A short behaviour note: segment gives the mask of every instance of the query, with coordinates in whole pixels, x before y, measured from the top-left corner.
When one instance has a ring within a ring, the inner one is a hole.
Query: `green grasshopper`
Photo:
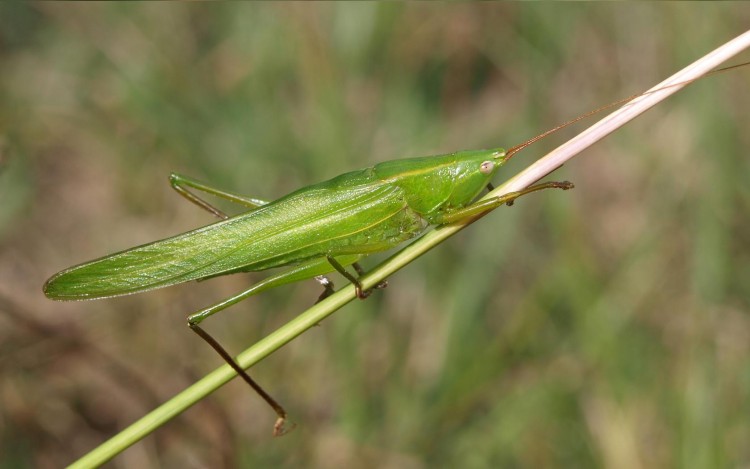
[[[210,344],[239,375],[263,397],[279,416],[273,433],[282,434],[286,411],[253,380],[217,342],[198,325],[204,319],[248,297],[274,287],[314,277],[325,287],[318,301],[333,293],[333,284],[323,275],[337,271],[353,283],[358,297],[364,299],[370,294],[346,268],[351,265],[361,277],[363,270],[356,262],[363,256],[390,249],[420,234],[430,225],[447,224],[480,214],[504,204],[509,204],[522,195],[547,188],[572,189],[570,182],[548,182],[488,200],[473,202],[485,187],[491,188],[490,179],[511,155],[501,148],[383,162],[369,168],[343,174],[327,181],[300,189],[273,202],[267,202],[216,189],[184,176],[171,174],[171,186],[184,197],[222,219],[216,223],[169,238],[126,250],[66,269],[52,276],[44,285],[44,294],[52,300],[88,300],[133,294],[185,282],[241,272],[250,272],[285,266],[293,267],[252,286],[244,292],[190,315],[188,321],[189,327]],[[244,205],[249,211],[231,218],[189,190],[197,190]]]
[[[350,265],[361,278],[363,271],[357,261],[370,254],[390,249],[422,233],[428,226],[452,223],[476,216],[505,204],[510,205],[520,196],[546,188],[570,189],[574,185],[566,181],[537,184],[520,191],[485,200],[475,200],[484,188],[492,189],[491,180],[499,168],[518,151],[560,129],[602,110],[628,101],[639,95],[634,95],[580,116],[508,150],[497,149],[457,152],[443,155],[387,161],[368,168],[343,174],[327,181],[300,189],[271,203],[216,189],[193,179],[176,174],[170,176],[170,184],[181,196],[222,219],[216,223],[169,238],[129,249],[66,269],[52,276],[44,285],[44,294],[52,300],[88,300],[133,294],[195,280],[199,281],[228,274],[259,271],[286,266],[291,267],[256,284],[245,291],[188,316],[188,326],[212,346],[222,357],[278,414],[273,434],[283,434],[287,412],[244,371],[221,345],[199,326],[204,319],[246,298],[281,285],[313,278],[324,286],[318,301],[333,293],[333,283],[324,275],[337,271],[352,283],[359,298],[365,299],[371,292],[363,289],[357,277],[346,270]],[[250,210],[231,218],[198,196],[193,191],[199,191],[237,203]],[[711,73],[739,67],[734,65]]]

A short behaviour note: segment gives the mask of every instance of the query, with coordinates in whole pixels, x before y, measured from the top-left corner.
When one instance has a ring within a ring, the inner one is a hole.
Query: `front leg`
[[[554,188],[565,190],[575,187],[571,182],[565,181],[560,182],[550,182],[534,185],[522,190],[509,193],[498,197],[482,200],[468,206],[443,213],[431,221],[436,224],[447,224],[459,221],[469,217],[479,215],[505,204],[510,206],[517,198],[530,193],[545,189]]]

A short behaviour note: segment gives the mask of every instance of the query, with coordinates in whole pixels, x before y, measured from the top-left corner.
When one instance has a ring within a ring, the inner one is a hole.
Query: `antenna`
[[[699,77],[695,78],[656,89],[632,95],[626,98],[621,99],[588,112],[546,131],[507,150],[504,161],[507,161],[517,153],[532,144],[556,132],[577,122],[607,109],[623,104],[627,106],[629,102],[636,98],[664,90],[672,87],[685,85],[712,75],[722,73],[745,66],[750,65],[750,61],[713,70]]]

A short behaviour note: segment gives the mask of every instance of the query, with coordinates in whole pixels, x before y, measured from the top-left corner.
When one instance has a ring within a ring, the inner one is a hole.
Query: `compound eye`
[[[494,168],[494,162],[490,161],[484,161],[480,166],[480,172],[486,175],[491,174]]]

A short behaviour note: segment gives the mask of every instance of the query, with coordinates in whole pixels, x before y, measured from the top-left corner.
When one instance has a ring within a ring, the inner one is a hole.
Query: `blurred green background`
[[[186,314],[246,288],[263,274],[237,275],[123,298],[79,303],[53,303],[41,294],[44,279],[70,265],[212,222],[211,217],[179,198],[167,185],[167,174],[178,171],[250,196],[272,199],[305,185],[388,159],[517,144],[569,118],[648,87],[743,31],[750,22],[750,9],[741,4],[73,4],[2,2],[0,13],[0,467],[56,467],[71,462],[222,363],[185,325]],[[274,415],[236,379],[114,460],[111,467],[303,466],[308,467],[737,467],[750,465],[750,214],[750,68],[698,82],[572,161],[554,176],[576,182],[574,192],[537,194],[492,214],[391,278],[389,288],[348,306],[251,370],[286,407],[300,427],[283,439],[270,437]],[[320,289],[311,281],[279,289],[246,301],[205,323],[233,353],[242,350],[310,306]],[[519,155],[503,174],[512,175],[577,130],[567,129]]]

